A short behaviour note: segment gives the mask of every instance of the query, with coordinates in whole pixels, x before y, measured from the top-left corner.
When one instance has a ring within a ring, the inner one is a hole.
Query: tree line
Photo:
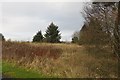
[[[55,43],[60,43],[61,35],[57,25],[53,24],[53,21],[47,28],[46,33],[43,35],[41,30],[36,33],[33,37],[32,42],[42,42]],[[0,41],[5,41],[5,39],[2,33],[0,33]]]
[[[103,46],[101,47],[106,46],[110,46],[112,51],[113,51],[113,53],[117,55],[118,59],[120,59],[120,2],[93,2],[92,4],[90,3],[87,4],[84,8],[83,16],[85,20],[84,25],[83,25],[81,30],[77,32],[76,31],[73,35],[72,42],[75,43],[82,45],[93,45],[97,48]]]
[[[59,43],[61,38],[61,35],[59,29],[58,31],[58,26],[54,24],[53,25],[53,21],[47,28],[46,33],[43,37],[41,30],[37,32],[37,33],[33,38],[33,42],[44,42],[55,43]]]

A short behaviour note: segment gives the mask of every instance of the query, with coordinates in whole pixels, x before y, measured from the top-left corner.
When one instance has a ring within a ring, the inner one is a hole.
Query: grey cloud
[[[13,2],[9,3],[9,2],[7,3],[2,3],[2,10],[3,16],[2,14],[3,20],[3,28],[2,32],[6,34],[6,37],[8,33],[12,34],[7,37],[12,38],[13,36],[13,31],[15,35],[16,33],[16,37],[13,38],[16,39],[17,39],[17,35],[21,36],[25,34],[24,38],[21,37],[21,39],[19,37],[19,40],[25,40],[30,39],[30,40],[32,39],[32,35],[34,35],[38,30],[42,30],[42,31],[44,34],[46,29],[50,23],[51,22],[55,22],[56,25],[58,25],[60,30],[61,30],[62,34],[62,40],[66,40],[65,39],[70,41],[71,37],[71,36],[73,33],[75,31],[79,29],[80,29],[83,24],[84,19],[81,14],[80,12],[82,12],[83,4],[82,2],[70,2],[72,3],[66,2],[41,2],[35,3],[37,2],[32,3],[26,2],[17,2],[19,3]]]

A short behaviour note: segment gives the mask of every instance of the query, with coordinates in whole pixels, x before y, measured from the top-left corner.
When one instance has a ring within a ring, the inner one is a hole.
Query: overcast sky
[[[61,40],[66,41],[71,41],[71,39],[73,32],[78,31],[80,30],[83,24],[84,20],[81,13],[83,9],[84,3],[82,2],[5,2],[0,4],[0,8],[1,14],[0,12],[0,17],[2,17],[0,24],[3,27],[0,27],[0,32],[4,35],[6,39],[19,40],[27,41],[27,40],[31,41],[34,35],[40,30],[41,30],[44,35],[45,33],[45,32],[50,23],[52,22],[58,26],[61,34],[62,38]]]

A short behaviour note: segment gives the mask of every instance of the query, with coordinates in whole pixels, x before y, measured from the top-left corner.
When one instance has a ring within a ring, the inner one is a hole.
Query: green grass
[[[2,65],[2,69],[3,77],[12,78],[43,78],[47,77],[35,71],[29,70],[29,71],[21,67],[15,65],[11,63],[5,62],[3,62]]]
[[[0,78],[2,75],[2,61],[0,59]]]
[[[2,71],[2,61],[0,61],[0,74]]]

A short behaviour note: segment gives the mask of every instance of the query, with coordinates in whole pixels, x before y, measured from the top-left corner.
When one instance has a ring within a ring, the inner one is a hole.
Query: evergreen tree
[[[57,26],[52,23],[51,23],[47,29],[46,32],[45,37],[45,41],[48,42],[52,43],[56,43],[60,42],[61,37],[59,33],[61,31],[58,30],[58,26]]]
[[[33,42],[42,42],[44,37],[43,36],[41,31],[37,31],[39,32],[33,37]]]

